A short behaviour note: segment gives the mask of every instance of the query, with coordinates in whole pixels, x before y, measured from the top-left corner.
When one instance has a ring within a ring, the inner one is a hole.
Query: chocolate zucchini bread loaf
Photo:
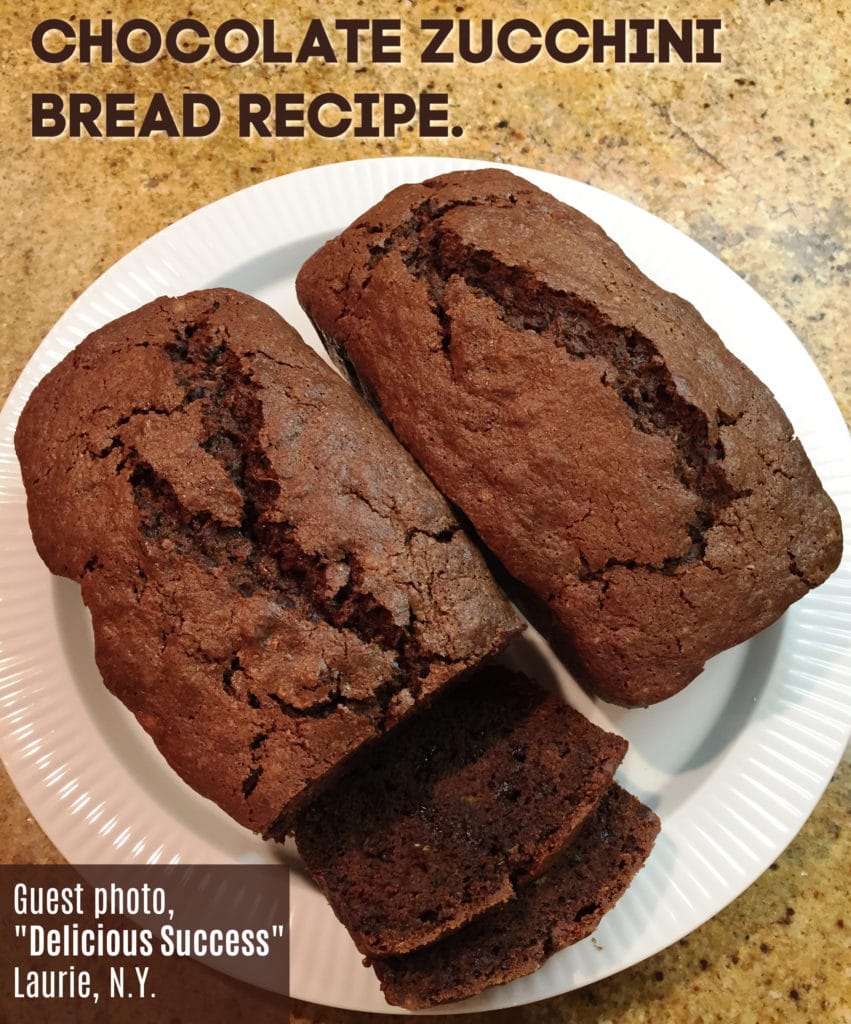
[[[545,875],[519,892],[517,899],[492,909],[460,930],[427,947],[406,955],[371,960],[388,1002],[411,1010],[467,998],[493,985],[504,983],[534,972],[554,953],[592,933],[605,913],[617,902],[649,855],[659,830],[659,820],[650,809],[615,784],[577,833],[567,850]]]
[[[541,606],[549,632],[583,678],[607,699],[628,705],[649,705],[678,691],[699,673],[708,657],[759,632],[836,567],[841,553],[840,521],[774,397],[725,347],[690,304],[650,282],[594,222],[509,172],[484,170],[451,174],[395,190],[307,261],[297,280],[299,298],[333,356],[354,378],[444,494],[468,517],[481,539]]]
[[[93,622],[97,663],[107,687],[131,709],[178,774],[243,824],[269,836],[286,831],[294,813],[358,746],[380,734],[448,682],[503,646],[520,624],[440,495],[358,396],[268,306],[236,291],[217,289],[157,300],[91,334],[38,385],[22,414],[16,436],[35,545],[52,572],[78,580]]]
[[[605,793],[627,748],[626,741],[595,726],[556,695],[548,693],[524,677],[497,666],[484,669],[378,744],[356,767],[304,811],[296,822],[295,837],[302,859],[361,952],[371,956],[401,953],[426,945],[496,905],[514,897],[517,888],[545,870]]]

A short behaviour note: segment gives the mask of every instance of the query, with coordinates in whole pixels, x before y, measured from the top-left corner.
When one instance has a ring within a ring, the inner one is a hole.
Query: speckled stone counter
[[[258,181],[311,165],[369,156],[423,153],[482,158],[528,165],[586,181],[647,208],[696,239],[742,275],[791,326],[822,370],[847,419],[851,418],[851,345],[847,340],[849,245],[848,209],[851,4],[846,0],[823,4],[792,0],[713,0],[691,5],[581,1],[560,12],[530,0],[507,9],[473,0],[450,4],[402,2],[255,5],[209,0],[200,13],[188,4],[148,0],[143,15],[164,25],[191,12],[213,25],[235,15],[259,20],[271,9],[283,24],[303,25],[309,17],[400,16],[408,26],[425,17],[525,17],[545,23],[556,17],[721,17],[721,64],[562,65],[542,60],[515,67],[500,59],[478,66],[353,66],[180,65],[162,60],[139,67],[38,63],[29,45],[36,21],[74,11],[44,2],[23,6],[2,0],[3,85],[2,225],[0,400],[5,395],[42,338],[71,302],[106,268],[141,241],[197,207]],[[605,982],[535,1006],[492,1014],[488,1020],[527,1022],[743,1022],[851,1022],[851,981],[848,964],[851,768],[844,764],[803,830],[774,866],[729,907],[674,947]],[[427,90],[450,93],[451,122],[464,128],[460,137],[425,141],[405,129],[397,139],[239,139],[233,130],[204,139],[30,139],[29,118],[32,92],[207,92],[219,98],[225,115],[232,115],[237,92],[338,91]],[[0,861],[16,863],[57,861],[62,858],[34,823],[5,774],[0,772]],[[300,1024],[353,1024],[393,1019],[295,1004],[292,1019]],[[140,5],[120,2],[77,14],[123,20],[140,14]],[[233,998],[227,1020],[249,1015]]]

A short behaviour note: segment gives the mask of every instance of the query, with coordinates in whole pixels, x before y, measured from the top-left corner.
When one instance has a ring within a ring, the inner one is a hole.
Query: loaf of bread
[[[555,694],[550,694],[520,675],[496,666],[484,669],[395,730],[328,791],[309,806],[296,821],[295,838],[304,863],[362,953],[372,956],[404,953],[435,941],[491,908],[513,898],[518,888],[539,876],[558,855],[610,786],[615,771],[626,751],[626,741],[595,726]]]
[[[700,672],[707,658],[755,634],[831,573],[841,554],[840,523],[785,415],[764,385],[732,355],[689,303],[650,282],[596,223],[520,178],[498,169],[454,173],[395,190],[307,261],[296,280],[299,298],[334,358],[348,371],[441,490],[469,519],[479,536],[526,592],[531,610],[583,680],[607,699],[627,705],[648,705],[676,693]]]
[[[605,913],[617,902],[649,855],[659,830],[659,820],[651,810],[615,784],[577,833],[568,848],[547,873],[521,891],[516,899],[498,906],[456,932],[427,947],[406,955],[371,960],[387,1001],[411,1010],[468,998],[493,985],[505,983],[533,972],[555,953],[592,933]]]
[[[79,581],[92,618],[97,663],[107,687],[131,709],[177,773],[241,823],[268,836],[283,833],[298,810],[361,744],[378,736],[451,680],[502,647],[521,625],[443,499],[361,399],[267,305],[234,291],[217,289],[157,300],[91,334],[38,385],[22,414],[16,436],[34,541],[50,571]]]

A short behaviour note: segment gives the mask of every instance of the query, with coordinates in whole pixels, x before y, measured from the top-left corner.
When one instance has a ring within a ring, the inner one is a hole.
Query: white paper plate
[[[24,496],[11,438],[21,409],[36,381],[91,330],[161,294],[221,284],[242,289],[270,303],[315,344],[314,335],[294,296],[294,276],[307,255],[397,184],[481,162],[395,157],[320,167],[256,185],[196,212],[147,241],[111,268],[76,301],[37,350],[0,415],[0,752],[23,798],[53,842],[73,862],[194,862],[269,861],[282,854],[242,829],[177,779],[129,714],[103,688],[94,664],[90,626],[76,584],[52,578],[35,554],[27,525]],[[593,937],[555,956],[534,975],[459,1005],[462,1010],[494,1009],[538,1000],[607,976],[667,946],[720,910],[764,870],[798,831],[825,787],[851,732],[851,556],[837,573],[759,637],[712,660],[701,678],[681,694],[649,710],[628,711],[590,700],[571,680],[534,633],[517,653],[522,663],[536,675],[555,677],[582,712],[628,737],[631,748],[618,778],[662,815],[663,831],[645,868]],[[784,322],[736,275],[687,237],[646,212],[586,185],[534,171],[514,170],[597,220],[650,277],[693,302],[727,343],[777,394],[847,524],[851,505],[851,447],[841,415],[818,372]],[[353,1009],[387,1011],[377,984],[317,891],[296,869],[292,885],[292,993],[299,998]]]

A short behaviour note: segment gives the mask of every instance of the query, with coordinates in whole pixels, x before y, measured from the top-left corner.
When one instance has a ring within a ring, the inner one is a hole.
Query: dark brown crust
[[[406,712],[503,645],[520,626],[445,503],[409,457],[343,381],[267,306],[241,293],[218,289],[155,301],[93,333],[39,384],[23,412],[16,436],[35,544],[51,571],[79,581],[94,624],[97,664],[110,690],[131,709],[180,776],[243,824],[265,834],[278,834],[322,780],[362,743],[380,734]]]
[[[468,998],[492,986],[508,982],[536,971],[551,955],[591,934],[607,911],[617,902],[649,855],[660,826],[655,814],[615,784],[574,838],[564,854],[547,873],[518,894],[518,898],[493,909],[459,931],[430,946],[406,955],[373,960],[372,964],[388,1002],[412,1010]]]
[[[516,176],[497,169],[453,174],[397,189],[309,260],[297,279],[298,296],[335,358],[353,374],[410,451],[510,572],[544,602],[583,675],[603,697],[629,705],[647,705],[677,692],[700,672],[708,657],[755,634],[834,570],[841,555],[840,521],[780,407],[765,387],[728,351],[691,305],[648,280],[594,222]]]
[[[484,669],[387,738],[347,776],[303,812],[295,826],[296,841],[303,861],[361,952],[374,956],[401,953],[426,945],[514,895],[517,888],[545,871],[607,790],[627,747],[626,741],[593,725],[555,694],[549,694],[523,676],[498,667]]]

